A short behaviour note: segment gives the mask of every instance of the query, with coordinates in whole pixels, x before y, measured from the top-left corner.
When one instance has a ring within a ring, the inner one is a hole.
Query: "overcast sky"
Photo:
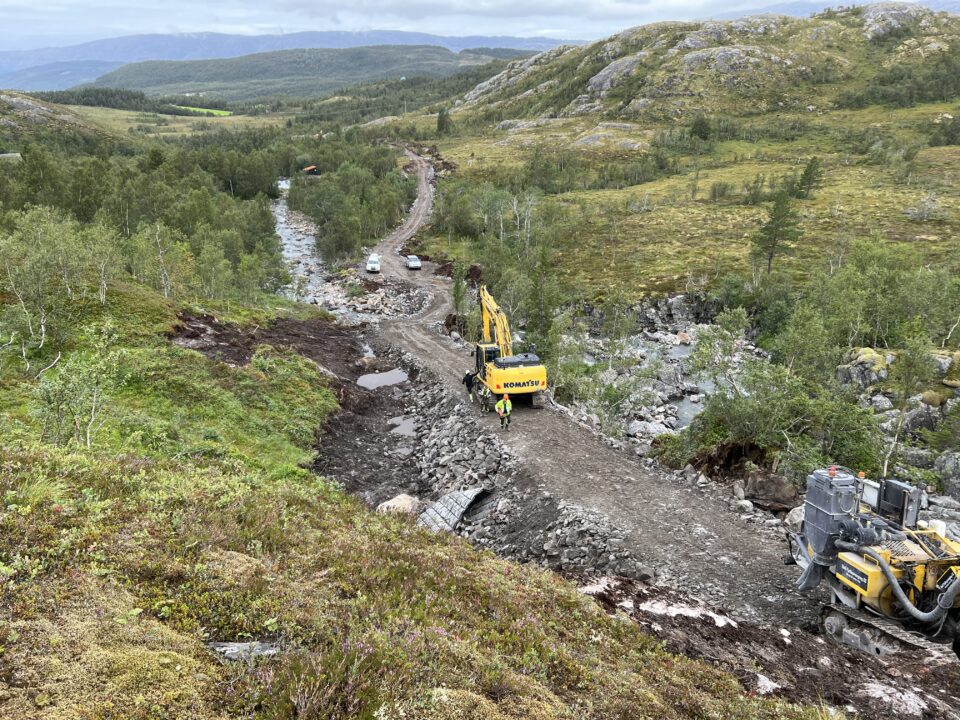
[[[143,33],[184,33],[205,31],[247,34],[284,33],[306,30],[406,30],[448,35],[536,35],[572,39],[591,39],[605,36],[627,27],[663,19],[701,18],[739,8],[749,8],[769,4],[762,0],[734,2],[715,0],[338,0],[223,0],[215,3],[192,0],[32,0],[0,0],[0,50],[33,48],[44,45],[65,45],[101,38]]]

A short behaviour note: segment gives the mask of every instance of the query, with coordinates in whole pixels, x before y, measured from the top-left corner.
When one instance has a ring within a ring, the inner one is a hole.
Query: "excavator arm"
[[[500,351],[500,357],[509,357],[513,356],[512,347],[512,338],[508,321],[506,316],[485,287],[481,286],[479,292],[483,331],[483,339],[485,343],[496,343]]]

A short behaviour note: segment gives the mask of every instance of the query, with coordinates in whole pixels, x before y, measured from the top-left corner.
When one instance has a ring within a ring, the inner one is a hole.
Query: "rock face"
[[[482,83],[466,94],[463,99],[465,104],[470,104],[486,96],[514,86],[521,82],[538,68],[547,64],[565,54],[578,49],[576,46],[560,46],[525,59],[512,62],[504,71]]]
[[[631,55],[615,60],[594,76],[587,83],[587,88],[590,93],[603,96],[616,84],[624,78],[630,76],[650,53],[642,51]]]
[[[878,3],[865,6],[863,13],[864,25],[864,35],[868,40],[875,41],[901,30],[918,20],[930,15],[930,11],[921,5],[910,3]]]
[[[934,464],[934,470],[939,474],[944,489],[947,493],[955,498],[960,498],[960,452],[948,452],[938,457]]]

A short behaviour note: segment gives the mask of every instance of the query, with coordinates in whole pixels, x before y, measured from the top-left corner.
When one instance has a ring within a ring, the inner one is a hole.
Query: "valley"
[[[503,46],[449,37],[432,45],[351,46],[370,33],[333,33],[312,39],[352,47],[275,49],[276,35],[180,37],[179,58],[119,66],[95,86],[38,95],[0,91],[0,661],[0,716],[16,720],[573,719],[960,719],[960,609],[952,600],[960,511],[960,17],[901,2],[790,15],[640,24],[585,43],[505,36]],[[493,296],[502,312],[491,351],[548,378],[543,409],[518,392],[508,430],[464,390]],[[138,56],[170,41],[160,36],[94,47]],[[35,57],[0,52],[0,67]]]

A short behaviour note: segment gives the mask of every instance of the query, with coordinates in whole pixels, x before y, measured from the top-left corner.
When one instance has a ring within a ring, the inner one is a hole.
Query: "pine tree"
[[[437,134],[441,136],[450,134],[453,130],[453,121],[447,108],[442,108],[439,112],[437,118]]]
[[[802,234],[799,224],[799,219],[795,211],[791,208],[789,196],[784,192],[780,192],[775,196],[773,204],[768,211],[768,219],[752,238],[752,256],[756,259],[761,259],[765,261],[767,274],[771,274],[773,259],[778,254],[789,253],[793,248],[793,244]]]
[[[813,157],[806,164],[800,176],[796,186],[796,197],[806,199],[811,197],[815,189],[822,187],[823,171],[821,162],[818,157]]]

